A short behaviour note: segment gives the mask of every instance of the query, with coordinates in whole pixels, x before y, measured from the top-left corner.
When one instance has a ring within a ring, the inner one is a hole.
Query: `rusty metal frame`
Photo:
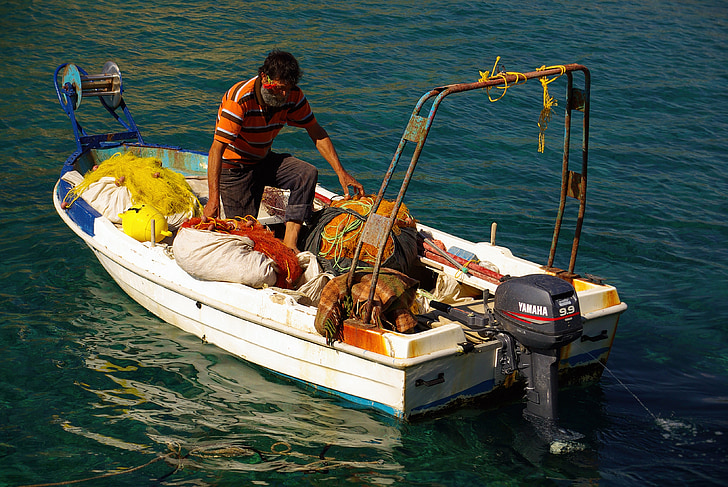
[[[348,290],[352,287],[363,243],[370,243],[378,247],[368,300],[363,315],[363,322],[368,324],[371,318],[372,306],[379,273],[381,268],[384,245],[380,245],[390,233],[440,104],[446,96],[456,93],[501,86],[512,86],[530,79],[566,74],[568,80],[561,187],[561,195],[547,267],[552,268],[559,236],[562,224],[567,196],[576,198],[579,202],[579,208],[568,273],[573,274],[586,204],[586,193],[589,123],[590,73],[585,66],[576,64],[567,65],[524,73],[502,73],[498,77],[473,83],[454,84],[435,88],[423,95],[417,103],[411,116],[385,176],[356,249],[347,280]],[[387,189],[404,150],[408,142],[412,142],[416,145],[390,216],[385,219],[376,213]],[[571,126],[572,110],[583,111],[582,161],[581,174],[569,170],[569,149],[571,137]],[[573,88],[573,71],[581,71],[584,76],[584,89]],[[427,118],[419,114],[426,102],[434,97]]]

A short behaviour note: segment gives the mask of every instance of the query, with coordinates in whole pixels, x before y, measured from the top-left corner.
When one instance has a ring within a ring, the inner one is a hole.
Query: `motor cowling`
[[[583,325],[576,291],[570,283],[555,276],[543,274],[534,274],[510,279],[500,284],[496,290],[494,300],[494,312],[500,325],[518,341],[526,347],[532,349],[550,350],[557,349],[579,338],[582,333]]]

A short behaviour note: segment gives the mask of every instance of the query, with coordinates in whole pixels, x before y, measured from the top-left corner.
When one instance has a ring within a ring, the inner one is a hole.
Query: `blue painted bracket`
[[[126,130],[122,132],[89,135],[78,121],[76,114],[84,93],[84,83],[91,84],[94,76],[89,76],[87,72],[70,63],[64,63],[57,67],[54,74],[54,83],[58,99],[64,111],[71,120],[77,145],[77,149],[80,153],[89,148],[96,148],[114,144],[120,141],[136,141],[141,144],[143,143],[142,137],[134,120],[124,100],[120,98],[118,106],[113,107],[109,105],[103,96],[99,97],[101,104],[110,114]],[[100,95],[93,88],[89,88],[89,94]],[[119,98],[123,91],[119,75]],[[63,69],[66,73],[59,81],[59,74]],[[117,113],[120,108],[122,113]]]

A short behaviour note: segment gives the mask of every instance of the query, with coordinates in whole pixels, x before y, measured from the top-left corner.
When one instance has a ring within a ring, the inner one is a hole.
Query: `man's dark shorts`
[[[265,186],[291,190],[284,220],[302,222],[307,220],[311,214],[318,172],[313,165],[287,154],[278,154],[272,152],[257,164],[230,167],[224,159],[220,179],[220,194],[226,218],[243,217],[248,215],[257,216]]]

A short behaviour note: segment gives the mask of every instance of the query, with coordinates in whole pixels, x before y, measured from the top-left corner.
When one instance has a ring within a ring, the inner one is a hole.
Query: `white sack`
[[[165,218],[169,227],[174,230],[178,228],[186,221],[195,216],[194,212],[191,210],[184,213],[176,213],[171,215],[167,215]]]
[[[309,298],[314,306],[318,306],[323,290],[326,285],[336,275],[322,272],[314,277],[298,288],[298,291]]]
[[[295,288],[301,293],[307,296],[311,301],[313,305],[318,306],[323,289],[330,279],[335,277],[333,274],[323,273],[318,261],[313,253],[306,251],[297,254],[297,258],[304,272],[295,284]]]
[[[190,275],[200,280],[215,281],[237,282],[256,288],[275,285],[277,278],[274,261],[262,253],[253,250],[254,242],[247,237],[181,227],[174,240],[173,245],[173,251],[177,264]]]
[[[432,294],[432,299],[448,304],[453,305],[461,304],[473,301],[477,299],[482,299],[481,291],[474,290],[468,291],[466,287],[462,286],[455,278],[445,274],[438,274],[435,291]]]
[[[297,259],[299,264],[304,271],[297,281],[294,285],[295,290],[296,289],[314,278],[322,272],[322,270],[314,254],[308,251],[304,251],[297,254]]]
[[[90,206],[114,223],[122,223],[121,219],[118,215],[124,212],[132,206],[131,196],[128,190],[125,186],[116,186],[114,177],[102,177],[99,181],[92,183],[80,196],[91,205]]]

